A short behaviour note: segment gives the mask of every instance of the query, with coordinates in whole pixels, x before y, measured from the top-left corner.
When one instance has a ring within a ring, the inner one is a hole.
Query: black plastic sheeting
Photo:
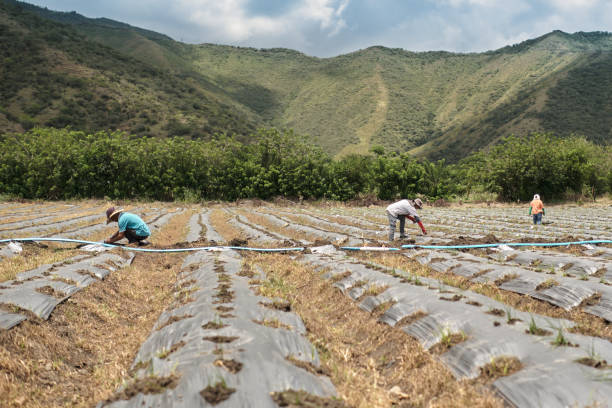
[[[252,241],[264,243],[274,243],[286,240],[290,240],[290,238],[281,234],[269,232],[264,228],[255,224],[250,223],[246,218],[228,209],[224,209],[233,217],[229,219],[229,224],[243,231],[247,237],[249,241]]]
[[[136,378],[151,376],[163,377],[175,374],[180,377],[174,389],[167,389],[159,394],[139,394],[128,400],[120,400],[107,405],[113,407],[211,407],[200,394],[203,389],[221,382],[235,390],[227,400],[218,403],[215,407],[276,407],[269,393],[295,389],[300,389],[319,396],[335,396],[336,392],[329,378],[312,374],[288,361],[288,356],[318,367],[319,359],[315,348],[307,341],[303,324],[297,315],[263,306],[274,300],[255,295],[249,285],[249,277],[239,276],[242,258],[234,251],[200,251],[187,256],[177,283],[177,294],[187,291],[191,300],[185,304],[177,303],[162,313],[154,331],[141,347],[134,361],[134,367],[143,367],[137,371]],[[242,369],[236,373],[231,373],[215,361],[222,359],[242,363]],[[221,284],[227,284],[234,297],[223,301],[216,295]],[[267,327],[254,321],[280,321],[281,328]],[[233,340],[227,343],[218,343],[208,340],[220,335]],[[215,309],[219,306],[230,307],[230,311],[220,312]],[[167,351],[180,344],[175,351],[166,356]],[[219,326],[209,328],[211,322]]]
[[[128,254],[124,257],[118,254],[105,252],[94,256],[79,255],[61,263],[44,265],[32,270],[18,274],[15,280],[7,281],[0,283],[0,302],[7,310],[0,310],[0,328],[9,329],[27,318],[18,311],[22,310],[31,312],[41,319],[48,319],[55,307],[76,292],[88,286],[94,282],[105,278],[110,272],[128,265],[133,258],[133,254]],[[52,294],[41,293],[40,289],[48,287],[52,289]]]
[[[530,296],[550,303],[568,310],[579,306],[584,301],[597,294],[600,298],[595,305],[583,306],[586,312],[602,318],[608,321],[612,321],[612,287],[608,285],[600,278],[592,277],[586,274],[572,276],[565,270],[542,267],[542,263],[537,264],[538,269],[509,265],[499,264],[493,260],[498,259],[502,261],[519,259],[529,265],[533,264],[535,260],[540,259],[537,251],[502,251],[502,255],[495,254],[488,258],[479,257],[468,253],[441,251],[418,250],[405,255],[435,270],[444,273],[449,272],[470,278],[476,282],[487,283],[502,279],[507,280],[499,285],[502,289]],[[564,265],[575,265],[582,261],[587,261],[582,257],[574,257],[563,254]],[[602,263],[593,262],[601,269]],[[554,286],[547,287],[547,282]],[[511,257],[510,252],[515,253]]]
[[[575,361],[594,352],[601,358],[612,361],[612,344],[604,339],[568,333],[567,329],[575,325],[570,321],[521,312],[504,304],[470,291],[462,291],[432,279],[412,276],[409,271],[393,270],[376,265],[368,266],[347,258],[344,253],[325,251],[329,254],[305,254],[299,259],[320,269],[328,271],[323,275],[330,278],[350,271],[351,275],[334,284],[348,296],[357,281],[362,287],[383,286],[388,288],[378,295],[358,298],[362,309],[370,311],[378,305],[388,302],[393,305],[379,318],[382,322],[395,326],[405,317],[419,311],[425,315],[400,328],[418,340],[426,349],[441,341],[446,334],[462,333],[466,340],[453,346],[440,357],[457,379],[474,378],[478,376],[482,367],[494,358],[504,356],[518,358],[524,367],[516,373],[496,380],[492,385],[511,404],[522,407],[554,407],[581,406],[595,402],[606,403],[612,394],[612,382],[602,380],[610,373],[580,364]],[[566,339],[579,347],[558,347],[551,344],[560,331]],[[548,334],[541,336],[526,334],[532,319],[541,328],[548,330]],[[460,298],[456,301],[449,301],[455,296]]]
[[[210,242],[215,242],[220,243],[225,241],[222,236],[218,234],[212,226],[209,219],[210,211],[209,209],[201,214],[201,219],[200,217],[201,222],[206,228],[206,233],[205,238]]]
[[[186,238],[186,242],[194,242],[200,239],[202,231],[201,214],[195,214],[191,216],[188,222],[188,232]]]

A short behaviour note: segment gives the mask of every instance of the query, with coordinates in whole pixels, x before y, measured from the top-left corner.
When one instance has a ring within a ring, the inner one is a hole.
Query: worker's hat
[[[535,200],[539,200],[540,198],[539,194],[535,194],[533,198]]]
[[[106,219],[106,222],[107,224],[111,222],[112,217],[117,214],[124,211],[125,210],[121,208],[119,209],[114,208],[116,207],[111,207],[106,210],[107,221]]]
[[[416,198],[414,201],[414,206],[415,204],[416,208],[421,209],[423,206],[422,200],[420,198]]]

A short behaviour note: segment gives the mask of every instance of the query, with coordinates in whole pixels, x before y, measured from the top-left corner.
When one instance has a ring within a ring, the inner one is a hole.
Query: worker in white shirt
[[[422,231],[423,235],[426,235],[427,233],[415,209],[421,209],[423,205],[421,199],[417,198],[413,200],[404,199],[389,205],[386,209],[386,212],[388,217],[390,230],[389,231],[389,240],[394,241],[394,234],[398,218],[400,222],[400,239],[405,238],[405,218],[409,219],[414,223],[418,223]]]

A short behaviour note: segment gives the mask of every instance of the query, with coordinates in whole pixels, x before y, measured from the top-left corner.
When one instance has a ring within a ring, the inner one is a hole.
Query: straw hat
[[[415,204],[416,208],[421,209],[423,205],[422,200],[420,198],[416,198],[414,201],[414,206]]]
[[[106,210],[107,221],[106,222],[107,224],[110,223],[113,216],[124,211],[125,210],[121,208],[117,209],[115,207],[111,207]]]

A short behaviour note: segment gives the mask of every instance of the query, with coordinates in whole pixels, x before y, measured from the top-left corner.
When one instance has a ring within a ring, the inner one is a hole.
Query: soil
[[[456,294],[452,297],[442,297],[438,298],[441,300],[450,301],[458,301],[464,297],[464,296],[457,294]]]
[[[612,366],[608,364],[606,360],[600,360],[589,357],[585,357],[577,360],[575,361],[577,362],[584,365],[599,369],[605,369],[612,368]]]
[[[466,304],[478,307],[482,306],[482,304],[476,301],[467,301]]]
[[[265,307],[282,311],[289,312],[291,311],[291,303],[288,301],[280,300],[276,300],[270,303],[265,303],[259,302]]]
[[[532,330],[535,332],[531,333],[531,332],[529,329],[524,331],[527,334],[531,334],[539,336],[547,336],[552,334],[553,333],[549,331],[541,328],[536,328]]]
[[[293,390],[287,390],[287,391],[271,393],[271,396],[274,401],[279,407],[298,408],[298,407],[305,408],[347,408],[348,406],[341,400],[334,398],[326,398],[310,394],[302,390],[297,391]]]
[[[519,275],[517,274],[508,274],[494,281],[494,284],[499,287],[500,286],[505,283],[515,279],[519,277]]]
[[[236,389],[228,387],[222,382],[218,382],[213,386],[209,386],[203,389],[200,394],[209,404],[216,405],[221,402],[227,400]]]
[[[226,244],[229,246],[239,247],[243,247],[248,246],[248,240],[246,239],[237,238],[233,238]]]
[[[535,290],[538,291],[548,289],[553,287],[559,285],[559,283],[553,280],[548,280],[546,281],[541,283],[536,286]]]
[[[468,237],[460,236],[454,239],[449,242],[444,244],[449,246],[462,245],[492,244],[501,242],[494,234],[489,234],[484,237],[480,238]]]
[[[216,366],[221,367],[225,369],[231,373],[234,374],[238,373],[242,368],[243,364],[234,360],[223,359],[219,359],[212,363]]]
[[[480,368],[480,376],[478,380],[488,383],[493,382],[495,379],[513,374],[522,368],[522,364],[518,358],[513,356],[512,357],[506,356],[501,356],[495,358],[489,363]]]
[[[412,324],[414,322],[428,315],[423,311],[420,310],[407,316],[398,321],[395,327],[398,327]]]
[[[213,297],[219,300],[212,303],[229,303],[233,301],[234,297],[234,292],[230,290],[231,286],[226,284],[222,284],[217,287],[218,291],[217,292]]]
[[[324,375],[329,376],[330,374],[329,370],[325,369],[321,366],[317,367],[312,363],[300,360],[290,355],[285,359],[294,365],[303,369],[313,374],[318,375]]]
[[[493,309],[488,311],[485,313],[490,314],[496,316],[504,316],[505,314],[505,312],[503,310],[499,309]]]
[[[269,319],[261,320],[253,319],[252,321],[257,324],[268,327],[275,328],[282,328],[288,330],[292,330],[292,327],[281,322],[277,319]]]
[[[202,324],[202,328],[207,329],[213,329],[215,330],[220,329],[227,326],[227,325],[220,322],[216,322],[210,321],[203,325]]]
[[[54,289],[51,286],[47,285],[36,289],[36,291],[42,294],[45,294],[49,296],[53,297],[57,299],[63,299],[66,295]]]
[[[176,351],[183,347],[186,343],[183,341],[181,341],[177,343],[171,346],[171,348],[166,352],[162,354],[164,355],[159,357],[163,359],[165,358]]]
[[[103,402],[102,406],[106,405],[115,401],[122,400],[128,400],[140,393],[145,394],[158,394],[164,392],[167,388],[174,389],[178,383],[179,377],[174,374],[167,377],[160,377],[152,376],[139,379],[134,382],[119,392]]]
[[[329,245],[333,245],[333,243],[331,241],[322,239],[316,239],[313,244],[314,247]]]
[[[192,242],[183,241],[179,242],[169,245],[164,246],[156,245],[151,245],[146,247],[152,249],[172,249],[191,248],[195,248],[212,246],[216,246],[216,243],[213,241],[209,241],[205,238],[201,238],[197,240]]]
[[[202,339],[216,343],[230,343],[238,339],[240,337],[234,336],[206,336]]]
[[[174,323],[175,322],[179,321],[184,319],[193,317],[193,315],[184,315],[180,316],[173,316],[169,317],[167,321],[156,330],[161,330],[161,329]]]
[[[596,293],[581,302],[580,307],[587,306],[592,306],[597,305],[600,301],[602,296],[600,293]]]
[[[452,333],[448,341],[442,341],[432,346],[429,350],[432,354],[438,355],[442,354],[450,348],[455,345],[461,343],[467,339],[465,335],[461,333]]]

